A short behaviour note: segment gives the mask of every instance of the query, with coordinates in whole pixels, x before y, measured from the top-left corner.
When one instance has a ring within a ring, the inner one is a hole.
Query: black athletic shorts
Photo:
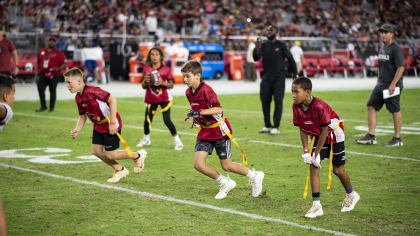
[[[345,151],[345,147],[344,142],[340,142],[338,143],[334,143],[333,146],[333,161],[332,161],[334,166],[340,166],[345,164],[346,160]],[[331,144],[329,144],[325,143],[320,152],[320,159],[323,160],[329,160],[331,147]],[[317,144],[316,142],[314,145],[313,151],[315,151]]]
[[[231,158],[231,140],[227,137],[223,139],[215,141],[206,141],[198,139],[197,140],[195,147],[195,152],[200,151],[204,151],[210,154],[211,156],[213,149],[214,148],[215,148],[217,155],[218,153],[219,159],[226,159]]]
[[[93,129],[92,144],[96,144],[105,146],[105,151],[111,151],[115,150],[119,148],[119,143],[120,141],[117,135],[116,134],[112,135],[107,132],[108,133],[100,133]],[[117,132],[121,134],[121,130]]]
[[[389,85],[378,83],[373,90],[370,97],[369,101],[367,102],[367,106],[375,107],[373,108],[377,111],[379,111],[382,107],[384,103],[385,103],[387,110],[391,113],[399,112],[400,110],[400,95],[394,96],[386,99],[383,99],[383,90],[388,89]],[[402,90],[402,86],[397,86],[400,87],[400,93],[401,95]]]

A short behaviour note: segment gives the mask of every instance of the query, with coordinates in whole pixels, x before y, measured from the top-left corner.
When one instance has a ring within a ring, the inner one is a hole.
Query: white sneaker
[[[150,146],[151,144],[151,140],[146,138],[142,138],[144,139],[141,139],[137,145],[136,145],[137,147]]]
[[[107,182],[112,183],[116,183],[120,181],[120,179],[124,178],[129,175],[129,170],[124,167],[122,168],[125,168],[119,171],[117,171],[113,173],[113,177],[109,178],[107,181]]]
[[[183,146],[184,147],[182,142],[179,138],[175,138],[175,145],[174,150],[179,151],[183,150]]]
[[[139,158],[134,160],[133,159],[134,165],[134,173],[138,173],[142,171],[143,170],[145,166],[144,162],[147,156],[147,152],[143,149],[140,150],[136,152],[139,154]]]
[[[320,202],[318,201],[314,201],[312,206],[309,210],[305,215],[306,218],[315,218],[319,216],[322,216],[323,214],[322,206]]]
[[[272,135],[278,135],[279,134],[279,130],[277,128],[273,128],[271,129],[269,134]]]
[[[355,206],[360,199],[360,195],[357,192],[353,191],[352,193],[346,195],[346,196],[342,204],[342,207],[341,212],[348,212],[354,209]]]
[[[264,177],[264,173],[260,171],[255,171],[255,175],[253,178],[249,178],[249,182],[251,183],[252,189],[252,196],[254,197],[258,197],[262,191],[262,185]]]
[[[258,132],[261,133],[269,133],[270,132],[270,128],[264,127]]]
[[[215,199],[222,199],[226,197],[229,191],[233,189],[236,185],[236,182],[228,177],[224,177],[220,184],[220,189],[216,196],[215,195]]]

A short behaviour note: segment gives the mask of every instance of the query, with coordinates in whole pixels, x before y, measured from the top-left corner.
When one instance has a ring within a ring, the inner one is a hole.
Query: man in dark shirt
[[[258,132],[262,133],[269,133],[272,135],[276,135],[279,133],[278,128],[279,127],[282,114],[282,108],[284,95],[286,67],[285,58],[288,60],[289,68],[294,76],[297,74],[296,64],[290,52],[285,44],[276,39],[277,31],[276,27],[270,24],[265,30],[265,35],[269,40],[261,44],[260,40],[257,40],[256,47],[253,52],[253,56],[255,61],[259,60],[262,56],[263,73],[264,73],[260,86],[260,97],[262,104],[264,119],[264,128]],[[273,117],[274,121],[274,125],[271,125],[270,112],[271,102],[274,95],[275,108]]]
[[[393,95],[397,86],[401,92],[403,88],[403,82],[402,77],[404,70],[404,60],[403,49],[395,42],[393,42],[394,28],[391,24],[385,24],[380,27],[379,32],[382,43],[383,43],[380,48],[378,58],[379,64],[378,81],[373,91],[367,104],[368,114],[368,133],[363,138],[355,140],[358,144],[377,144],[375,133],[377,118],[377,113],[382,107],[384,103],[389,111],[392,115],[394,123],[394,137],[384,146],[403,146],[400,134],[402,123],[402,115],[400,111],[400,94],[387,98],[384,97],[384,91],[390,93],[388,94]]]

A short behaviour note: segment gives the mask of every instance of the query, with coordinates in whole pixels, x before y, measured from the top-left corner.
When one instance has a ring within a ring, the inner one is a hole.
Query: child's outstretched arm
[[[117,102],[116,98],[115,98],[110,95],[108,99],[108,101],[110,109],[109,129],[109,133],[112,135],[116,133],[117,131],[116,120],[117,106]]]
[[[84,113],[83,115],[79,115],[78,122],[77,120],[76,128],[74,129],[70,132],[70,136],[74,139],[77,137],[80,131],[83,127],[87,119],[87,117]]]

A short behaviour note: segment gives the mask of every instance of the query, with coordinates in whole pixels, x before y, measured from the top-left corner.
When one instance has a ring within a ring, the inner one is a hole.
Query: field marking
[[[245,110],[231,109],[223,109],[223,111],[228,112],[242,113],[257,114],[262,116],[262,111]],[[363,120],[347,119],[343,119],[343,121],[347,122],[364,123],[368,123],[367,120]],[[137,102],[128,100],[118,100],[119,103],[139,104],[145,104],[141,101]],[[191,109],[190,108],[189,106],[176,105],[172,105],[173,108],[187,109]],[[283,111],[282,116],[292,117],[292,114]],[[383,124],[392,125],[392,123],[377,122],[377,124]]]
[[[84,180],[71,177],[68,177],[50,173],[21,167],[17,166],[0,163],[0,166],[7,168],[12,168],[26,172],[30,172],[54,178],[67,180],[78,183],[90,185],[107,189],[117,190],[130,193],[136,194],[141,196],[173,202],[194,206],[210,209],[217,211],[243,216],[254,219],[280,223],[290,226],[303,229],[316,231],[338,235],[350,236],[354,236],[354,234],[345,233],[343,232],[326,229],[309,225],[296,223],[289,221],[283,220],[279,218],[274,218],[245,212],[239,211],[232,209],[215,206],[208,204],[201,203],[192,201],[179,199],[167,196],[160,195],[141,191],[134,190],[113,185],[102,184],[97,182]]]
[[[391,156],[379,154],[364,153],[360,152],[356,152],[348,150],[345,151],[348,153],[358,155],[375,157],[387,159],[402,160],[420,162],[420,159],[417,159],[405,157]],[[241,137],[243,138],[235,138],[236,140],[240,140],[254,143],[258,143],[272,145],[280,146],[297,148],[301,148],[303,146],[298,145],[288,144],[273,142],[264,141],[249,139],[245,137]],[[64,120],[77,121],[77,119],[75,118],[56,117],[52,116],[45,116],[32,114],[22,113],[16,112],[15,115],[18,115],[32,117],[49,119]],[[126,127],[136,129],[143,130],[143,127],[136,126],[132,125],[123,125],[123,127]],[[197,134],[198,133],[183,132],[181,131],[177,133],[190,136],[196,136]],[[153,130],[158,132],[169,133],[169,131],[163,129],[153,128]]]

